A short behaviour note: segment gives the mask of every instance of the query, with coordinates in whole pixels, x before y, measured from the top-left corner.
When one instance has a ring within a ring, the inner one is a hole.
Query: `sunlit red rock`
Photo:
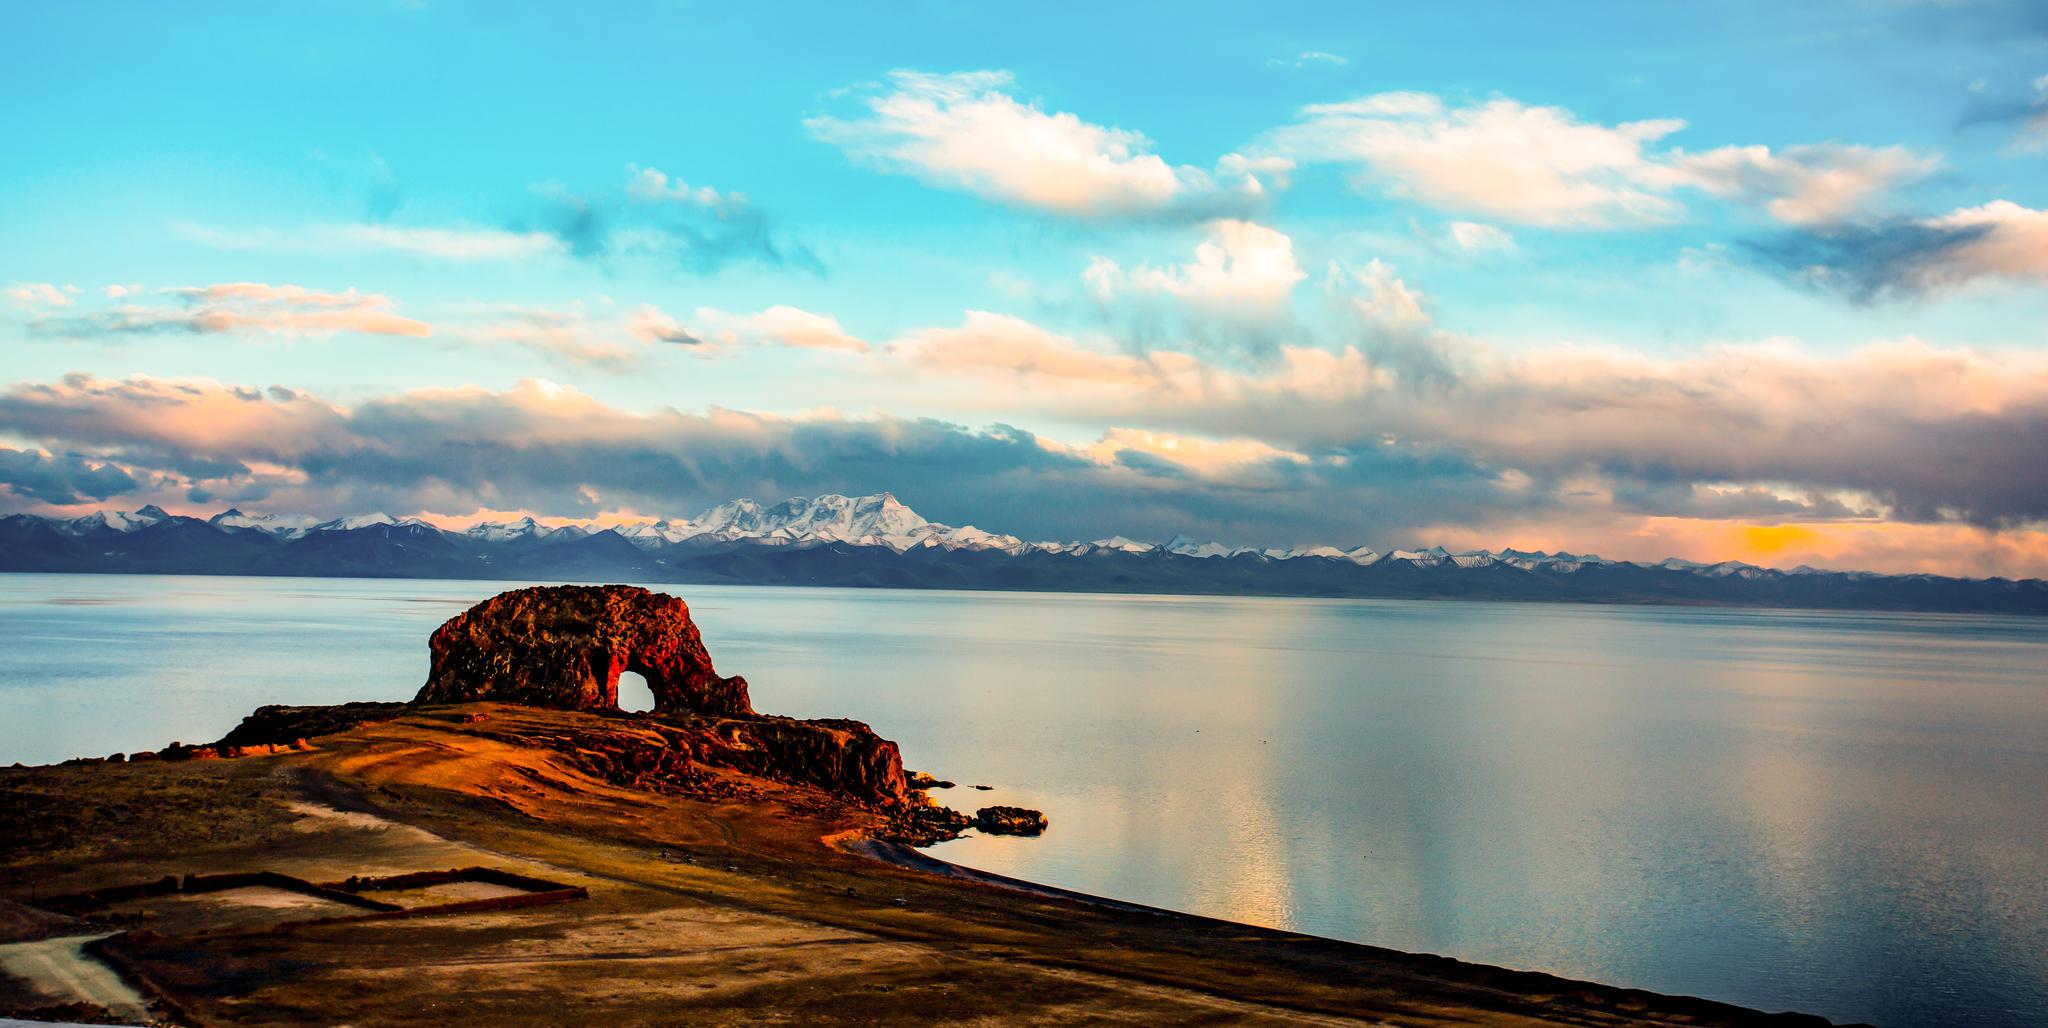
[[[430,638],[431,669],[415,703],[511,702],[524,705],[579,710],[616,710],[619,675],[627,670],[643,675],[654,697],[656,714],[696,713],[732,716],[753,715],[744,678],[718,676],[683,600],[630,585],[536,587],[502,593],[445,622]]]

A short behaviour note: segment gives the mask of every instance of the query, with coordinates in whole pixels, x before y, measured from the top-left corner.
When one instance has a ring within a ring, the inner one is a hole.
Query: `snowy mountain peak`
[[[307,515],[248,514],[237,508],[230,508],[208,519],[208,523],[228,531],[258,531],[290,538],[297,538],[315,526],[317,520]]]
[[[1154,544],[1146,543],[1131,539],[1121,535],[1116,535],[1109,538],[1095,541],[1088,545],[1099,550],[1109,550],[1128,553],[1142,553],[1149,552],[1157,548]]]
[[[1296,547],[1288,551],[1288,559],[1300,558],[1305,557],[1330,560],[1342,560],[1347,558],[1345,552],[1333,546],[1323,545],[1322,546]]]
[[[73,536],[83,535],[102,530],[108,530],[121,533],[130,533],[160,522],[172,516],[154,504],[130,512],[110,511],[97,512],[56,524],[59,531]]]
[[[698,534],[713,535],[731,534],[738,535],[758,533],[762,528],[763,511],[760,505],[751,499],[735,499],[705,511],[690,522]]]
[[[841,542],[890,546],[901,551],[946,528],[927,521],[891,494],[883,493],[859,497],[825,493],[816,497],[792,497],[766,508],[751,500],[734,500],[709,510],[687,524],[687,538],[704,537],[713,540],[732,541],[750,539],[779,544],[806,542]]]
[[[1178,534],[1165,544],[1162,548],[1168,552],[1183,556],[1202,558],[1230,556],[1239,551],[1220,543],[1213,541],[1198,541],[1185,534]]]
[[[617,527],[616,531],[627,540],[644,549],[649,549],[681,542],[692,534],[690,523],[686,521],[673,522],[667,518],[648,523],[640,523]]]
[[[510,523],[486,522],[472,526],[464,533],[468,538],[490,542],[504,542],[520,539],[548,537],[555,531],[539,524],[532,516],[525,516]]]
[[[316,524],[311,530],[316,532],[333,531],[348,531],[380,525],[398,524],[398,519],[386,513],[376,513],[353,515],[334,519]]]

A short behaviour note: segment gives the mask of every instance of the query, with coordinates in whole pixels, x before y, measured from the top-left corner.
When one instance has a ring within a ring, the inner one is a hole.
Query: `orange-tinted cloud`
[[[254,282],[232,282],[159,291],[180,301],[176,305],[124,303],[81,314],[39,318],[28,323],[32,333],[74,337],[98,337],[182,332],[202,334],[247,333],[287,336],[330,335],[342,332],[424,338],[433,332],[428,323],[397,314],[390,297],[350,289],[339,292],[314,290],[295,285],[276,285]],[[130,298],[136,294],[125,287],[117,298]]]

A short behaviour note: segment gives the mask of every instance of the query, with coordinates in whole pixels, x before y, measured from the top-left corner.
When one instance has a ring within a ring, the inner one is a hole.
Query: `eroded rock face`
[[[429,677],[415,703],[458,703],[486,700],[571,710],[616,709],[619,674],[630,670],[646,678],[658,714],[696,713],[732,717],[753,715],[744,678],[718,676],[683,600],[634,586],[541,586],[501,593],[444,623],[430,638],[431,664]]]
[[[759,778],[814,787],[864,805],[888,809],[906,809],[923,805],[922,796],[907,786],[896,743],[879,737],[864,723],[840,719],[809,721],[768,716],[734,719],[695,718],[681,724],[651,720],[626,731],[599,729],[572,733],[563,737],[563,748],[588,770],[615,783],[689,791],[705,769],[724,769]]]

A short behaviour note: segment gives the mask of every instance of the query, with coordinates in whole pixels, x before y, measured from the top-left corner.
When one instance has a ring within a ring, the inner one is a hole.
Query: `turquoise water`
[[[758,709],[800,716],[856,716],[902,744],[907,764],[959,782],[954,806],[1014,802],[1047,810],[1054,829],[1036,841],[969,837],[934,851],[962,864],[1135,901],[1381,945],[1885,1025],[2048,1024],[2048,622],[1984,617],[1493,604],[672,587],[690,600],[721,671],[748,676]],[[38,762],[215,738],[258,703],[409,698],[426,673],[426,633],[505,583],[0,575],[0,762]]]

